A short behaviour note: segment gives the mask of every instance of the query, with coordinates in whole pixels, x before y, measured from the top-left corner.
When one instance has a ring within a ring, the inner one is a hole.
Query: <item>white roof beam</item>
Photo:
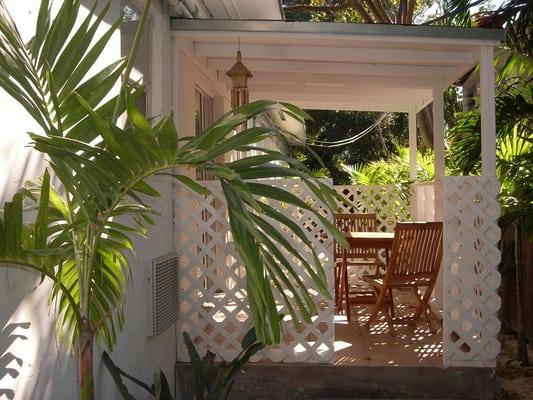
[[[475,61],[473,55],[467,52],[445,51],[409,50],[401,49],[383,49],[340,47],[308,46],[280,45],[266,45],[255,44],[241,46],[244,59],[302,60],[307,61],[323,61],[334,60],[338,62],[349,62],[395,64],[406,64],[452,66],[456,64],[471,64]],[[236,50],[234,44],[201,43],[195,41],[194,48],[196,53],[200,56],[210,58],[229,58],[234,57]]]
[[[414,97],[404,96],[377,96],[371,97],[354,93],[353,95],[325,94],[316,94],[313,96],[301,93],[296,93],[289,91],[275,93],[254,91],[250,93],[250,99],[255,100],[266,99],[278,101],[285,101],[299,105],[304,108],[319,109],[339,109],[365,111],[384,111],[407,112],[410,108],[415,107],[419,110],[429,103],[431,98]]]
[[[469,29],[450,27],[418,26],[410,26],[379,24],[358,24],[348,23],[344,24],[332,23],[268,21],[249,20],[251,21],[174,19],[171,22],[174,34],[197,36],[203,35],[219,37],[291,37],[300,39],[307,38],[314,40],[342,40],[384,42],[389,43],[393,41],[399,43],[429,43],[433,45],[445,44],[464,45],[498,45],[504,38],[505,34],[504,30],[488,29]]]
[[[249,87],[250,94],[255,92],[266,93],[296,93],[315,96],[326,95],[338,95],[374,97],[381,97],[385,98],[389,97],[426,98],[431,98],[432,93],[432,89],[415,88],[417,89],[403,88],[373,87],[347,87],[317,84],[315,85],[291,85],[283,84],[279,85],[267,84],[260,84],[249,81]]]
[[[339,74],[382,76],[418,77],[423,78],[451,77],[456,76],[457,72],[456,67],[448,67],[390,64],[386,65],[373,63],[366,64],[342,62],[328,62],[269,60],[265,59],[244,59],[245,65],[255,74],[256,71],[288,73],[309,73],[326,74],[331,75],[333,71]],[[230,58],[208,58],[208,67],[224,72],[230,69],[235,64],[235,57]]]
[[[409,110],[409,106],[405,106],[394,104],[363,103],[345,102],[332,102],[330,103],[326,102],[300,101],[284,99],[280,99],[280,101],[285,101],[290,102],[305,110],[328,110],[351,111],[380,112],[403,112],[407,113]]]
[[[254,72],[254,75],[249,82],[257,85],[268,84],[276,85],[283,84],[288,84],[310,86],[324,85],[343,86],[355,86],[358,88],[371,86],[376,87],[399,88],[432,88],[437,84],[442,86],[444,79],[440,78],[404,77],[362,76],[333,74],[329,75],[308,73],[284,73],[262,72]]]

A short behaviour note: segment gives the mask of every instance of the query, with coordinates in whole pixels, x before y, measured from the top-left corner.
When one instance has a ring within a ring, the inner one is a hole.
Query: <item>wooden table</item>
[[[350,245],[351,248],[367,248],[384,249],[391,250],[394,237],[394,233],[390,232],[344,232],[344,236]]]
[[[384,249],[386,250],[386,262],[388,265],[388,255],[389,251],[392,247],[394,237],[394,233],[390,232],[344,232],[343,234],[351,248],[361,248]],[[342,263],[345,292],[346,312],[347,320],[350,321],[350,314],[349,310],[351,302],[350,303],[347,267],[347,249],[343,249],[343,265]],[[361,294],[362,299],[358,302],[356,298],[353,304],[372,304],[376,302],[373,293],[367,292]]]

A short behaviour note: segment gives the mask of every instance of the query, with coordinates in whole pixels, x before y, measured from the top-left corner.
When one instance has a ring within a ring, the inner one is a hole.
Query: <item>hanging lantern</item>
[[[247,79],[253,77],[252,74],[241,61],[242,57],[241,51],[238,49],[237,56],[237,61],[232,67],[226,74],[231,78],[232,82],[231,101],[231,105],[232,109],[236,108],[249,102],[249,94],[247,84]]]

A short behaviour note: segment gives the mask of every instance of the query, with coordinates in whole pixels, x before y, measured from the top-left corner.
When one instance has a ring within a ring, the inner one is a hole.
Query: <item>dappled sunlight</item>
[[[353,346],[352,345],[352,344],[348,342],[342,341],[335,341],[334,344],[334,350],[337,351],[343,350],[348,348]]]
[[[368,330],[365,326],[369,319],[373,305],[352,305],[353,315],[351,321],[347,321],[345,315],[335,315],[335,351],[334,364],[339,365],[370,366],[405,366],[438,367],[442,366],[442,332],[440,324],[435,324],[438,329],[435,333],[431,332],[426,321],[422,319],[415,321],[408,319],[416,309],[416,300],[411,292],[405,291],[396,291],[394,296],[395,312],[397,318],[406,319],[405,323],[394,323],[395,335],[391,335],[390,328],[381,314],[373,325]]]

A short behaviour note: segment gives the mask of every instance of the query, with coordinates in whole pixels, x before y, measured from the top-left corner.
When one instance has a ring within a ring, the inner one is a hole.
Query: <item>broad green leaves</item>
[[[244,336],[241,344],[242,349],[238,356],[230,362],[215,363],[215,354],[208,351],[202,359],[197,351],[193,342],[187,332],[183,332],[184,341],[190,358],[195,380],[195,399],[200,400],[224,400],[228,399],[234,381],[238,374],[253,355],[264,348],[264,344],[258,341],[255,329],[251,328]]]
[[[135,99],[143,89],[123,83],[120,95],[106,101],[108,93],[132,64],[132,57],[116,60],[91,76],[86,76],[121,22],[116,22],[98,37],[108,6],[98,15],[93,11],[75,27],[80,5],[78,0],[65,0],[56,17],[51,16],[48,1],[41,2],[35,36],[29,44],[23,43],[7,10],[0,1],[0,86],[22,105],[41,126],[42,131],[31,135],[34,149],[47,155],[53,174],[62,183],[59,191],[50,185],[50,176],[46,173],[40,184],[33,184],[5,204],[0,226],[0,263],[18,263],[49,277],[55,283],[50,298],[58,307],[57,330],[59,336],[72,348],[79,338],[81,316],[88,319],[95,337],[111,348],[124,322],[122,310],[126,285],[131,275],[130,259],[134,252],[133,235],[146,236],[148,226],[155,223],[157,211],[150,206],[150,199],[160,195],[148,179],[160,173],[203,195],[210,194],[206,188],[181,172],[180,166],[207,171],[220,180],[227,201],[229,219],[235,245],[245,265],[249,300],[258,339],[267,345],[281,341],[281,330],[273,290],[279,291],[295,324],[309,322],[318,309],[290,259],[297,258],[312,279],[314,288],[328,298],[328,284],[316,252],[301,227],[262,201],[268,199],[293,205],[315,214],[340,243],[345,242],[328,220],[303,201],[285,190],[273,188],[260,182],[262,178],[297,178],[314,193],[316,199],[332,211],[336,206],[337,194],[325,184],[310,177],[310,172],[298,161],[276,151],[253,147],[262,153],[231,163],[220,161],[226,153],[250,151],[250,146],[279,134],[275,126],[246,128],[247,122],[276,107],[303,122],[307,115],[295,106],[267,101],[256,101],[224,115],[200,135],[178,141],[172,115],[149,120],[135,107]],[[279,226],[310,247],[313,263],[296,252],[290,239],[278,232]],[[26,225],[22,223],[24,197],[37,211],[33,224]],[[124,111],[127,116],[127,125],[122,128],[116,125],[116,116]]]

